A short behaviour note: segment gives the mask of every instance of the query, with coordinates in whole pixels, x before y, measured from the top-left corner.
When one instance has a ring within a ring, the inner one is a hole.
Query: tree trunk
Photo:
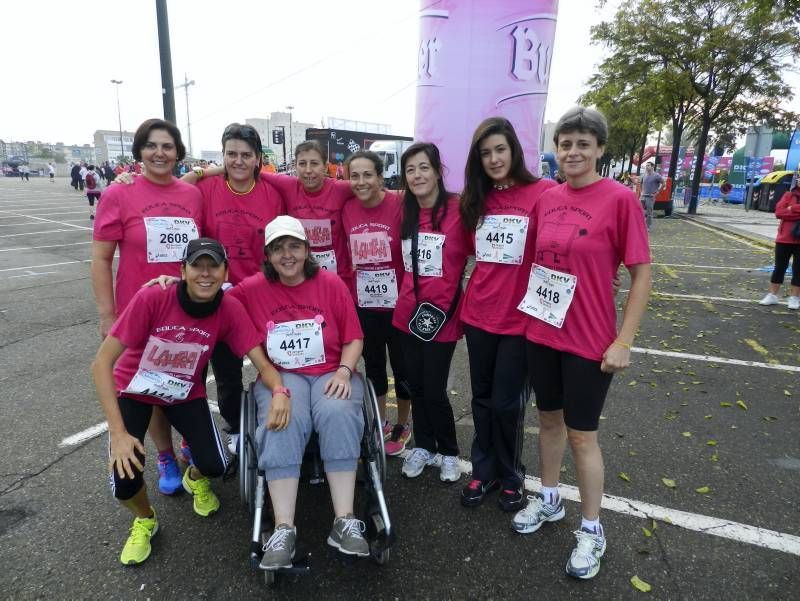
[[[639,161],[637,167],[637,176],[641,175],[641,170],[643,161],[643,157],[645,149],[647,134],[645,134],[642,139],[641,149],[639,155]]]
[[[628,171],[627,169],[629,176],[632,172],[633,168],[633,159],[636,149],[636,144],[635,142],[631,145],[630,152],[630,159],[628,167]]]
[[[672,124],[673,124],[672,133],[673,131],[672,149],[670,161],[670,165],[668,173],[668,177],[673,181],[673,188],[675,185],[675,178],[677,171],[681,140],[684,127],[683,119],[673,119]]]
[[[696,159],[696,166],[692,181],[691,190],[691,199],[687,214],[696,214],[698,202],[700,184],[702,180],[703,172],[703,165],[704,157],[708,141],[708,135],[711,124],[711,119],[708,108],[704,108],[702,116],[702,125],[700,134],[698,141],[695,155]]]

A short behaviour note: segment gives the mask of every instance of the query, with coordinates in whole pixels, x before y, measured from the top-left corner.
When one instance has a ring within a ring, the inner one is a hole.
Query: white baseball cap
[[[277,217],[266,226],[265,233],[265,245],[268,245],[275,240],[281,237],[290,236],[303,241],[307,241],[305,230],[301,222],[296,218],[286,215],[282,215]]]

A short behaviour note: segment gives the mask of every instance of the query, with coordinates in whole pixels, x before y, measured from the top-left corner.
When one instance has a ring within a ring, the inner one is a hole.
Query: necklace
[[[513,181],[512,183],[504,184],[493,184],[494,189],[500,191],[506,190],[514,186],[514,185]]]
[[[234,194],[239,196],[243,196],[249,194],[255,188],[256,183],[254,179],[252,183],[249,188],[249,189],[244,192],[240,192],[232,188],[229,181],[226,178],[226,185],[230,192]]]

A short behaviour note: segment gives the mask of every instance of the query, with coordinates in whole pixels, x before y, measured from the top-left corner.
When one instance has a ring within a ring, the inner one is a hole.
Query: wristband
[[[197,176],[198,180],[199,180],[203,178],[205,174],[203,168],[198,166],[199,167],[196,167],[192,168],[193,173]]]
[[[289,398],[291,399],[291,392],[287,387],[281,386],[276,386],[272,391],[272,395],[274,396],[278,394],[283,394]]]
[[[346,365],[342,364],[340,364],[337,369],[339,369],[343,368],[347,370],[349,374],[350,377],[352,377],[352,369]]]
[[[615,340],[614,343],[619,345],[627,349],[627,350],[631,350],[631,345],[623,342],[619,340]]]

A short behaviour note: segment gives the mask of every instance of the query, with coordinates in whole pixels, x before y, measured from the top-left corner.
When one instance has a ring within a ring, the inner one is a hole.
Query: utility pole
[[[116,94],[118,113],[119,133],[120,137],[120,149],[123,163],[125,159],[123,140],[123,133],[121,121],[121,116],[119,94],[119,86],[124,82],[121,80],[112,79],[110,80],[112,84],[115,84]]]
[[[294,146],[293,142],[292,123],[293,118],[292,117],[292,110],[296,107],[289,105],[286,107],[289,111],[289,117],[290,141],[290,158],[294,159],[293,158],[293,154]]]
[[[166,0],[156,0],[157,23],[158,31],[162,86],[162,94],[164,117],[165,120],[175,124],[176,122],[176,116],[174,94],[174,87],[172,73],[169,27]]]
[[[184,88],[185,92],[186,102],[187,130],[189,150],[189,156],[193,157],[191,130],[189,111],[189,101],[188,90],[189,86],[195,85],[195,80],[188,80],[188,76],[185,72],[185,78],[184,83],[174,87],[175,89]]]

